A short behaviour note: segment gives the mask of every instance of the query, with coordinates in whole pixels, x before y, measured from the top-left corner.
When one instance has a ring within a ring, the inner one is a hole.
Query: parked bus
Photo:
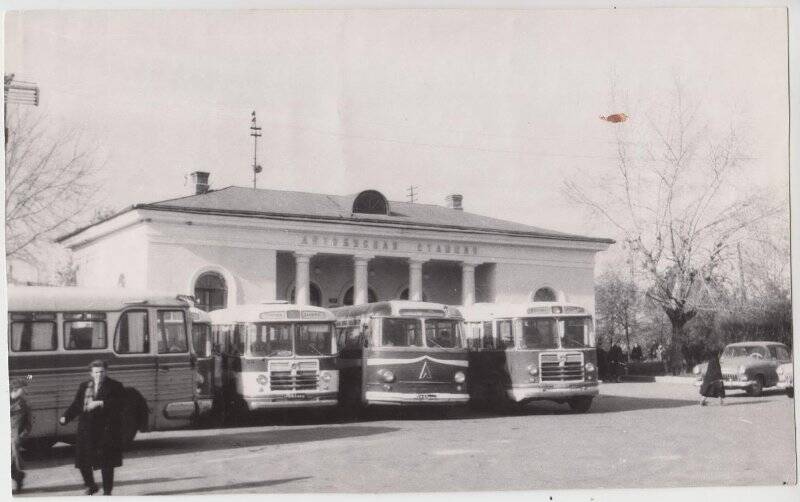
[[[195,397],[198,404],[198,409],[200,416],[207,416],[211,410],[214,396],[214,359],[212,351],[211,319],[207,312],[192,306],[190,312],[192,323],[191,342],[195,368]]]
[[[126,441],[132,441],[138,431],[173,428],[189,424],[197,415],[197,406],[193,392],[193,369],[187,335],[190,325],[187,304],[174,295],[145,292],[139,293],[124,289],[104,290],[61,287],[22,287],[8,286],[8,338],[10,378],[30,378],[26,394],[33,413],[33,427],[29,438],[41,446],[49,446],[59,440],[71,441],[75,434],[75,422],[61,427],[57,420],[72,402],[80,382],[89,379],[89,363],[98,358],[108,362],[110,376],[125,386],[127,397],[123,418],[123,434]]]
[[[337,348],[334,336],[334,316],[328,309],[311,306],[300,306],[283,302],[241,305],[210,312],[215,363],[215,394],[217,403],[224,411],[234,413],[264,409],[279,408],[335,406],[338,402],[339,380],[336,365]]]
[[[434,303],[394,300],[331,309],[336,316],[337,341],[341,349],[340,362],[342,385],[342,402],[347,406],[399,404],[448,404],[469,402],[466,379],[468,366],[467,353],[462,332],[462,317],[457,309]]]
[[[537,302],[526,304],[494,304],[484,303],[462,308],[470,351],[471,394],[476,403],[500,406],[508,404],[523,404],[533,400],[550,400],[568,404],[574,411],[585,412],[589,410],[594,396],[598,394],[597,362],[592,317],[583,307],[553,302]]]

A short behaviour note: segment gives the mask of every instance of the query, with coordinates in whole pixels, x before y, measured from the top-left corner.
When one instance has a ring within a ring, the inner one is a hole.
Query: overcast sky
[[[45,115],[54,128],[77,128],[103,150],[106,206],[116,207],[185,195],[184,175],[195,170],[210,171],[212,188],[251,185],[252,139],[249,135],[250,112],[255,109],[264,133],[259,145],[259,187],[339,194],[375,187],[393,200],[405,200],[408,185],[419,186],[420,202],[442,204],[447,193],[463,193],[465,210],[556,230],[614,237],[613,232],[588,221],[581,209],[564,200],[560,188],[564,174],[578,167],[613,164],[613,126],[597,116],[631,110],[611,109],[611,82],[639,105],[664,95],[677,75],[703,102],[710,122],[725,125],[733,117],[746,124],[753,160],[750,177],[783,193],[788,185],[788,114],[786,20],[784,9],[692,9],[682,10],[464,11],[371,11],[275,12],[255,11],[133,12],[73,11],[12,13],[6,16],[5,71],[41,86],[41,106],[34,112]]]

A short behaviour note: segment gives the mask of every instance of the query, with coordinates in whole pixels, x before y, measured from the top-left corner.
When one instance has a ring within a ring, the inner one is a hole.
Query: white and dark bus
[[[127,397],[123,418],[123,431],[126,441],[132,441],[138,431],[174,428],[187,425],[198,416],[199,409],[194,384],[195,367],[187,335],[191,329],[188,304],[176,295],[120,289],[106,290],[65,287],[24,287],[8,286],[8,321],[9,377],[30,380],[25,393],[33,413],[33,426],[29,439],[41,446],[51,445],[59,440],[69,442],[74,438],[76,425],[59,426],[58,419],[72,402],[79,384],[89,378],[89,363],[99,358],[108,362],[110,376],[124,385]]]
[[[471,396],[476,403],[502,407],[508,404],[522,404],[535,400],[549,400],[568,404],[574,411],[587,412],[598,391],[597,357],[592,316],[582,306],[553,302],[535,302],[526,304],[501,304],[481,303],[462,308],[470,353]]]
[[[328,309],[277,302],[271,303],[240,305],[209,312],[212,328],[212,351],[214,359],[214,389],[216,402],[227,414],[267,409],[335,406],[338,401],[339,385],[338,370],[336,365],[337,349],[334,333],[334,316]]]
[[[462,318],[458,309],[435,303],[394,300],[331,309],[336,317],[336,330],[340,353],[342,406],[421,404],[463,404],[468,402],[467,380],[468,360],[462,329]]]

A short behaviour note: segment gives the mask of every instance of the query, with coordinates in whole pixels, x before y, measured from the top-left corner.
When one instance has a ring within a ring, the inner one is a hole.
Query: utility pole
[[[39,102],[40,92],[38,85],[30,82],[26,82],[15,80],[15,74],[4,74],[4,116],[5,132],[4,136],[6,146],[8,143],[9,131],[7,123],[7,109],[8,103],[20,104],[38,106]]]
[[[257,187],[257,174],[262,173],[262,168],[257,162],[257,144],[258,138],[262,136],[261,132],[261,127],[257,126],[256,112],[252,110],[251,119],[251,125],[250,130],[253,131],[249,134],[254,138],[254,146],[253,163],[252,167],[253,171],[253,188],[256,189]]]
[[[418,194],[419,193],[414,191],[420,187],[411,185],[407,190],[407,196],[409,200],[410,203],[414,203],[418,195]]]

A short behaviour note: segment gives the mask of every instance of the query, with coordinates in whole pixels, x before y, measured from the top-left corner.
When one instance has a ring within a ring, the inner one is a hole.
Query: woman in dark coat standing
[[[75,467],[79,469],[86,487],[85,494],[91,495],[97,492],[98,488],[94,480],[93,470],[101,469],[104,495],[111,495],[113,487],[114,468],[122,465],[122,413],[125,397],[124,388],[122,384],[106,376],[107,362],[98,359],[90,364],[91,379],[80,384],[74,400],[60,419],[60,423],[64,425],[77,417],[78,421],[77,436],[75,451]]]
[[[719,361],[719,354],[715,353],[708,361],[706,369],[700,388],[701,400],[700,405],[705,407],[707,398],[712,397],[718,397],[720,400],[720,405],[724,405],[725,392],[721,367]]]

